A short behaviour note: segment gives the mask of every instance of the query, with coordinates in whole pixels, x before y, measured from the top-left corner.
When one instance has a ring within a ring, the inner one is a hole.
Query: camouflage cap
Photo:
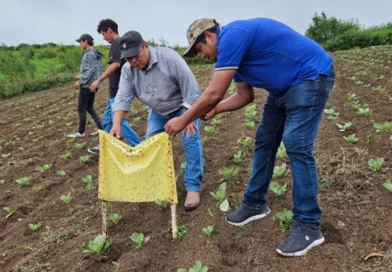
[[[193,48],[194,44],[198,37],[208,29],[218,24],[215,19],[209,18],[202,18],[194,21],[189,27],[187,31],[187,37],[189,45],[187,49],[185,50],[184,55],[187,57],[193,57],[195,56],[197,52],[195,52]]]

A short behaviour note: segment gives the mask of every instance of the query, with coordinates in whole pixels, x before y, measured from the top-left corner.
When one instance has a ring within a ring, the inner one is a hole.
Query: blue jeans
[[[124,119],[121,125],[121,134],[124,139],[132,146],[136,146],[138,144],[142,141],[138,135],[131,127],[129,123]],[[112,128],[113,124],[113,119],[114,117],[112,109],[112,105],[114,102],[114,98],[109,98],[107,102],[107,105],[104,113],[103,124],[103,130],[109,133]]]
[[[317,224],[322,215],[317,202],[318,186],[318,179],[314,157],[312,153],[314,142],[322,116],[324,108],[334,84],[334,73],[332,69],[330,76],[320,75],[315,81],[306,81],[289,89],[283,95],[269,95],[264,108],[263,116],[256,133],[255,150],[253,164],[252,175],[242,202],[245,208],[257,210],[266,203],[265,196],[272,178],[277,150],[282,139],[291,164],[293,183],[292,195],[293,199],[293,219],[306,224]]]
[[[204,162],[202,145],[200,137],[200,119],[197,119],[195,122],[198,128],[197,132],[189,137],[181,133],[183,141],[185,154],[186,158],[186,166],[184,180],[185,186],[187,191],[200,191],[203,171]],[[181,108],[175,112],[168,115],[167,116],[163,116],[151,109],[149,110],[146,138],[151,137],[159,133],[164,132],[164,127],[167,121],[175,117],[181,116],[185,112],[185,108]]]

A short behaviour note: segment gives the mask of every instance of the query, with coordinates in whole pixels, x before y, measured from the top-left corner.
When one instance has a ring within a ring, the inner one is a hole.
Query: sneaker
[[[309,225],[303,224],[297,221],[293,220],[293,224],[289,234],[279,245],[276,250],[277,253],[283,256],[292,257],[305,255],[310,249],[323,243],[325,240],[320,230],[320,226],[316,225]]]
[[[99,154],[99,146],[98,146],[91,148],[87,149],[88,152],[94,154]]]
[[[95,136],[99,135],[99,130],[97,130],[95,131],[90,134],[91,136]]]
[[[265,204],[264,204],[260,210],[258,208],[257,210],[246,208],[242,204],[238,210],[226,216],[226,221],[230,224],[234,226],[243,226],[247,224],[252,221],[261,219],[269,215],[271,211],[269,207]]]
[[[78,132],[77,132],[67,135],[67,137],[72,138],[74,138],[85,137],[85,133],[82,134]]]

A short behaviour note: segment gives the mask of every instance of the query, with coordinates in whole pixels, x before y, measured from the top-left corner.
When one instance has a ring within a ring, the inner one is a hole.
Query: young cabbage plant
[[[137,248],[141,248],[148,242],[150,238],[147,235],[147,237],[142,233],[135,233],[137,232],[133,233],[129,237],[133,243],[135,243]]]
[[[96,236],[94,240],[89,242],[88,249],[83,251],[86,255],[86,256],[90,256],[93,254],[100,254],[108,250],[110,247],[112,243],[112,240],[106,238],[101,234],[100,234]]]
[[[116,213],[108,213],[107,216],[108,220],[109,220],[115,224],[116,226],[118,223],[121,219],[122,218],[121,215],[120,215]]]
[[[283,211],[284,212],[279,212],[275,215],[279,220],[279,230],[280,228],[281,232],[285,232],[287,230],[291,228],[292,223],[292,219],[293,215],[292,211],[288,210],[285,207]]]
[[[287,182],[283,185],[279,185],[279,183],[274,181],[270,183],[269,189],[274,192],[276,197],[280,197],[284,195],[288,188],[288,186]]]
[[[191,268],[188,270],[187,270],[184,268],[180,268],[176,271],[179,272],[206,272],[208,271],[208,267],[207,266],[203,266],[201,261],[196,261],[192,268]]]
[[[210,192],[210,193],[214,199],[218,202],[217,205],[221,211],[226,212],[229,210],[229,203],[227,199],[226,198],[226,184],[225,182],[220,185],[218,190],[216,193],[212,192]]]
[[[211,237],[211,236],[214,231],[214,226],[208,226],[202,229],[203,234],[204,234],[209,237]]]

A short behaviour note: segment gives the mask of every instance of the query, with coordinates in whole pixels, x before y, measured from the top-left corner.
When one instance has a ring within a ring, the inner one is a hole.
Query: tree
[[[357,19],[342,20],[332,16],[328,18],[324,12],[322,12],[319,16],[316,12],[312,18],[312,22],[307,30],[306,29],[305,35],[310,38],[322,45],[331,39],[338,35],[343,34],[348,31],[357,31],[361,29]]]

